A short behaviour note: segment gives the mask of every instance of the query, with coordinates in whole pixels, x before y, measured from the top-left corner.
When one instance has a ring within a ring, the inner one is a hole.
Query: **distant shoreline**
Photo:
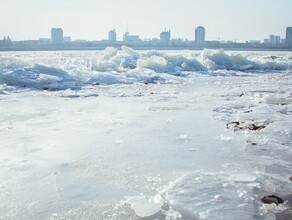
[[[277,51],[282,52],[280,51],[287,52],[292,52],[292,49],[284,48],[234,48],[214,47],[197,48],[183,47],[131,47],[132,49],[137,50],[152,50],[163,51],[161,50],[168,51],[188,50],[193,51],[202,51],[203,49],[207,49],[214,50],[223,49],[226,51]],[[0,48],[0,52],[23,52],[50,51],[102,51],[106,49],[108,47],[89,47],[91,48],[85,47],[78,47],[74,48],[59,48],[61,49],[55,48]],[[120,50],[122,49],[119,47],[114,47]]]

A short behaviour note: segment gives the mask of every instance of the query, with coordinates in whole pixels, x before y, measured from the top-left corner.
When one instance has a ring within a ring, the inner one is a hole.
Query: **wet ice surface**
[[[80,84],[77,88],[69,86],[59,90],[54,87],[53,91],[35,89],[36,81],[46,68],[40,67],[42,71],[32,70],[37,78],[29,78],[32,87],[23,88],[13,85],[1,84],[0,97],[0,168],[0,219],[143,219],[275,219],[275,214],[289,208],[289,204],[285,203],[279,206],[262,204],[261,197],[276,193],[284,197],[292,193],[291,182],[288,177],[292,175],[291,167],[292,117],[291,71],[277,72],[266,74],[239,72],[234,76],[233,70],[224,70],[225,75],[211,76],[199,72],[184,77],[166,73],[175,81],[161,84],[133,83],[129,84],[101,85]],[[144,58],[138,65],[146,66],[150,63],[151,68],[166,68],[160,58]],[[71,76],[58,70],[53,73],[60,78],[61,74],[71,80]],[[230,64],[229,58],[225,57],[221,63]],[[217,54],[212,60],[219,59]]]
[[[229,92],[224,97],[225,101],[222,107],[213,109],[219,113],[218,118],[226,122],[228,128],[243,136],[245,140],[245,151],[249,165],[254,168],[258,174],[258,179],[261,184],[261,189],[256,191],[262,198],[265,193],[271,194],[272,191],[282,196],[291,195],[291,181],[288,179],[292,172],[292,168],[291,164],[292,158],[292,133],[291,100],[292,96],[291,89],[292,82],[290,73],[277,76],[273,74],[254,78],[248,78],[239,82],[232,82],[232,86],[228,81]],[[272,211],[281,212],[282,207],[275,207],[263,205],[260,208],[260,213],[265,213],[269,218],[273,218]],[[289,202],[291,211],[291,197]]]

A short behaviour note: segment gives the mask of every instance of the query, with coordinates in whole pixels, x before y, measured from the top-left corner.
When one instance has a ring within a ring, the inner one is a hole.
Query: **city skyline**
[[[195,30],[195,39],[175,39],[171,37],[171,31],[166,29],[160,33],[159,38],[154,38],[150,40],[142,40],[139,35],[133,35],[127,31],[123,34],[123,41],[118,41],[116,36],[117,34],[115,29],[109,30],[107,39],[91,41],[85,40],[72,40],[70,36],[65,36],[62,28],[53,27],[51,30],[51,34],[50,38],[42,38],[38,40],[15,41],[11,40],[9,36],[4,36],[3,40],[0,40],[0,50],[74,50],[103,49],[110,46],[111,47],[121,48],[123,45],[135,48],[152,49],[168,49],[173,48],[188,49],[219,48],[255,49],[253,48],[284,50],[292,48],[292,27],[286,27],[286,39],[274,34],[270,34],[268,38],[266,38],[262,41],[258,40],[250,40],[243,43],[236,40],[232,41],[209,40],[205,38],[206,30],[203,26],[198,26]]]
[[[196,26],[204,26],[207,30],[206,39],[215,40],[221,39],[230,40],[238,39],[238,41],[244,42],[248,40],[261,40],[265,38],[270,34],[275,34],[285,38],[285,28],[292,25],[292,17],[289,15],[292,8],[292,0],[271,1],[259,0],[256,2],[249,0],[242,2],[231,0],[224,0],[217,2],[210,0],[202,1],[190,0],[172,1],[160,0],[156,1],[152,0],[137,2],[133,0],[127,0],[122,2],[115,0],[100,1],[86,0],[83,1],[79,0],[63,1],[51,0],[52,1],[42,0],[36,2],[32,0],[23,1],[17,0],[3,0],[0,4],[0,11],[1,15],[0,26],[0,36],[5,36],[9,35],[13,40],[23,40],[44,38],[50,36],[50,31],[51,27],[61,27],[64,31],[65,36],[69,35],[74,39],[98,40],[107,39],[108,31],[112,29],[116,30],[118,40],[122,40],[127,24],[128,24],[130,34],[139,34],[141,39],[149,38],[147,39],[157,38],[163,29],[171,30],[172,38],[194,39]]]
[[[133,38],[134,41],[138,41],[140,40],[145,41],[149,41],[158,40],[162,38],[161,34],[167,34],[167,38],[170,40],[196,41],[200,34],[200,38],[203,38],[203,41],[209,41],[228,42],[232,42],[244,43],[248,42],[261,43],[281,43],[286,40],[287,34],[286,29],[292,27],[286,27],[284,35],[280,35],[273,33],[271,33],[262,39],[250,39],[243,42],[239,42],[238,38],[227,40],[222,38],[216,39],[210,39],[206,38],[205,27],[199,26],[194,28],[194,36],[190,39],[181,37],[173,38],[171,30],[166,31],[166,28],[161,31],[159,35],[152,38],[143,38],[138,34],[134,35],[128,31],[128,26],[124,33],[118,33],[117,33],[115,28],[108,30],[107,35],[104,39],[95,39],[91,40],[87,39],[73,39],[69,33],[64,32],[63,27],[51,27],[49,36],[43,36],[37,39],[32,39],[16,40],[12,38],[8,35],[4,35],[2,40],[0,35],[0,41],[9,38],[9,40],[23,42],[27,41],[44,40],[52,40],[52,32],[57,31],[57,32],[61,31],[63,33],[59,33],[59,38],[58,42],[62,41],[66,42],[67,38],[70,41],[107,41],[128,42],[127,38]],[[198,29],[203,29],[199,35],[197,34]],[[204,43],[199,44],[197,45],[204,45]],[[122,35],[118,38],[118,34]],[[132,41],[132,39],[129,40]]]

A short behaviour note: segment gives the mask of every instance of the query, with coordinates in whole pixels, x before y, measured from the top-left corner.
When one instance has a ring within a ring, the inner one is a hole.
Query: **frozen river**
[[[292,174],[292,56],[290,52],[240,52],[208,51],[198,52],[186,51],[161,53],[153,51],[139,52],[124,47],[122,51],[111,49],[101,52],[36,52],[0,53],[0,219],[173,219],[279,219],[287,214],[291,208],[292,183],[289,179]],[[280,205],[262,203],[261,198],[268,195],[278,195],[286,201]]]

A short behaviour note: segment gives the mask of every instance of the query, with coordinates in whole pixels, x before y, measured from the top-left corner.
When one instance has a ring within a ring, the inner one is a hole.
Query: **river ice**
[[[292,77],[291,52],[266,52],[182,51],[161,52],[151,51],[138,52],[125,47],[120,51],[110,48],[103,52],[22,52],[0,53],[0,219],[173,219],[275,219],[277,215],[291,209],[292,182],[288,179],[292,174]],[[278,194],[287,201],[279,205],[262,203],[260,198],[272,194]]]

